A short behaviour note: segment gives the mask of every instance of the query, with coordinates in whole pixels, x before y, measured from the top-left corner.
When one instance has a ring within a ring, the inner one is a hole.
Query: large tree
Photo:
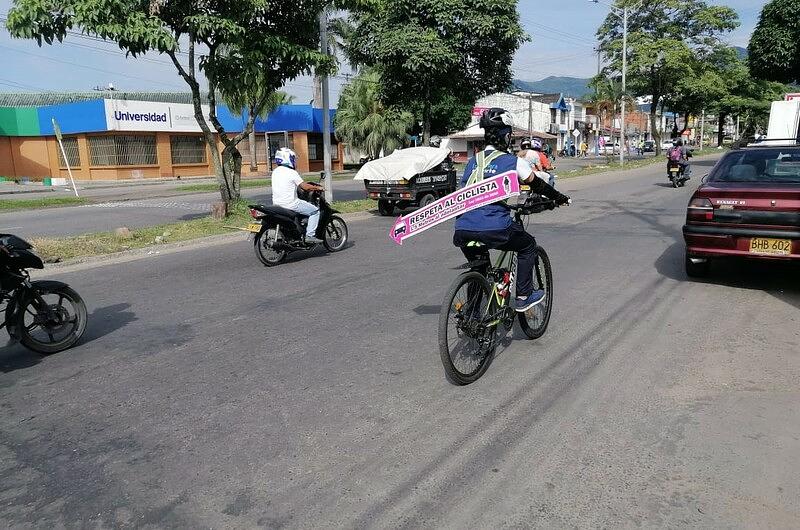
[[[509,86],[512,78],[511,63],[515,52],[527,37],[521,27],[515,1],[503,0],[401,0],[378,0],[372,9],[363,10],[353,18],[354,29],[349,44],[350,54],[357,62],[376,68],[380,75],[382,100],[411,109],[417,102],[422,106],[423,142],[428,145],[431,134],[432,110],[436,104],[455,94],[463,101],[474,101],[485,94],[503,90]]]
[[[335,118],[336,134],[341,141],[363,152],[372,158],[377,158],[383,155],[387,155],[405,143],[407,132],[413,124],[413,114],[393,106],[386,105],[379,99],[379,74],[374,71],[366,70],[353,79],[351,83],[344,87],[340,96],[337,113]]]
[[[750,69],[754,76],[768,80],[786,83],[800,82],[800,0],[772,0],[762,10],[759,21],[751,37],[748,48],[748,62]]]
[[[690,74],[693,61],[704,61],[721,46],[720,36],[738,26],[738,15],[729,7],[709,5],[705,0],[651,0],[641,3],[636,0],[615,0],[614,5],[618,8],[629,7],[628,28],[628,67],[627,71],[629,88],[635,95],[651,97],[650,121],[656,148],[660,151],[660,134],[657,127],[657,111],[666,96],[677,93],[676,86],[683,77]],[[611,12],[597,32],[601,49],[609,61],[607,72],[620,72],[622,68],[622,39],[623,25],[621,16]]]
[[[235,146],[251,132],[256,116],[262,114],[272,94],[288,80],[315,70],[333,69],[333,62],[318,50],[318,13],[332,1],[326,0],[142,0],[16,0],[8,15],[7,26],[13,37],[35,39],[40,45],[61,41],[74,29],[118,43],[121,48],[134,57],[153,51],[167,55],[192,93],[196,118],[212,155],[212,162],[220,187],[221,197],[227,203],[240,197],[241,156]],[[231,137],[216,117],[217,93],[230,100],[246,101],[251,108],[243,131]],[[201,104],[200,92],[204,77],[208,87],[210,112],[206,115]],[[217,149],[217,136],[223,144],[222,153]]]

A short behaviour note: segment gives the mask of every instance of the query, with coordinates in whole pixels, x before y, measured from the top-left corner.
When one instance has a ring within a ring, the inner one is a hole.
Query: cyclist
[[[475,209],[462,215],[456,220],[453,243],[460,248],[469,261],[481,260],[488,262],[488,249],[517,252],[518,270],[517,298],[514,305],[517,312],[523,312],[540,303],[545,298],[545,291],[533,289],[533,271],[536,264],[536,242],[533,236],[525,231],[522,225],[514,221],[506,204],[502,201]],[[479,126],[485,130],[485,149],[469,160],[460,183],[460,187],[509,171],[515,171],[521,182],[530,183],[532,193],[541,194],[555,201],[558,206],[570,203],[570,198],[559,192],[544,180],[536,176],[531,167],[524,159],[515,156],[509,152],[512,143],[513,121],[511,115],[501,108],[492,108],[483,112]],[[469,246],[474,242],[482,243],[483,247]]]
[[[273,205],[279,206],[309,217],[306,229],[306,235],[305,242],[310,243],[322,243],[315,235],[320,217],[320,211],[318,207],[306,201],[299,199],[297,192],[298,187],[306,191],[323,191],[322,187],[313,183],[305,182],[296,170],[296,155],[293,150],[286,148],[280,148],[275,154],[275,161],[278,166],[272,173],[272,201]]]

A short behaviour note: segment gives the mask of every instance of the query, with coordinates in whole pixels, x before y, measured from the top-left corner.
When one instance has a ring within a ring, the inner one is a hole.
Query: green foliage
[[[628,32],[628,87],[636,96],[652,96],[651,119],[654,123],[656,109],[669,98],[676,102],[680,93],[678,85],[691,75],[696,64],[707,61],[716,54],[721,47],[720,36],[738,27],[738,16],[732,9],[722,6],[711,6],[704,0],[649,0],[634,9],[629,9]],[[597,33],[601,49],[609,59],[608,72],[620,72],[622,63],[622,17],[610,13]],[[708,97],[703,92],[714,79],[708,75],[695,86],[683,85],[682,89],[692,89],[694,99]],[[615,0],[615,7],[635,6],[636,0]]]
[[[763,9],[758,23],[752,35],[748,48],[748,62],[751,72],[757,77],[768,80],[789,83],[800,81],[800,0],[772,0]]]
[[[363,72],[344,88],[340,96],[335,122],[336,134],[339,140],[376,158],[382,154],[387,155],[405,143],[408,129],[412,126],[414,119],[411,113],[392,106],[386,106],[379,98],[380,77],[377,72],[368,70]]]
[[[474,100],[464,100],[454,94],[447,94],[431,105],[430,114],[430,129],[431,135],[445,136],[451,133],[462,130],[468,126],[471,118],[471,113],[474,106]],[[423,133],[417,123],[423,120],[424,104],[418,101],[410,105],[409,110],[414,114],[414,126],[412,130],[417,135]]]
[[[432,108],[450,95],[457,94],[461,102],[472,101],[488,93],[504,90],[511,82],[511,64],[514,54],[526,37],[520,25],[515,2],[504,0],[397,0],[382,0],[371,9],[360,11],[353,18],[354,29],[349,44],[349,54],[358,63],[377,68],[381,76],[381,98],[407,108],[421,101],[426,144],[430,136]]]

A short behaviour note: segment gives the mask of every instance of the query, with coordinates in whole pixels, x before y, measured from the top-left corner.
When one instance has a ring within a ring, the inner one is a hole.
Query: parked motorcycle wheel
[[[348,229],[344,220],[341,217],[333,215],[327,225],[326,224],[323,243],[327,250],[331,252],[336,252],[342,250],[345,246],[348,240]]]
[[[269,229],[258,234],[254,239],[254,250],[256,255],[263,265],[270,267],[278,264],[283,261],[287,253],[285,250],[276,250],[270,245],[274,242],[274,229]]]
[[[20,341],[25,347],[38,353],[46,355],[57,353],[65,350],[76,344],[80,339],[85,331],[88,318],[86,307],[84,301],[78,293],[69,287],[64,286],[53,288],[36,287],[37,293],[48,307],[42,307],[39,299],[32,297],[23,302],[24,306],[20,308],[19,319],[17,325]]]

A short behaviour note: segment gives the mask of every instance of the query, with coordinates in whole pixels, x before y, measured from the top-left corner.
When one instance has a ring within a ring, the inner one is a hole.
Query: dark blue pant
[[[489,249],[516,252],[518,261],[517,270],[517,296],[527,296],[533,292],[533,271],[536,264],[536,242],[534,237],[525,231],[524,227],[514,222],[509,229],[502,231],[493,231],[479,232],[456,230],[453,239],[454,245],[460,247],[466,258],[470,261],[481,259],[489,260]],[[482,247],[469,247],[465,246],[471,241],[477,241],[487,245]],[[485,274],[485,270],[480,271]]]

